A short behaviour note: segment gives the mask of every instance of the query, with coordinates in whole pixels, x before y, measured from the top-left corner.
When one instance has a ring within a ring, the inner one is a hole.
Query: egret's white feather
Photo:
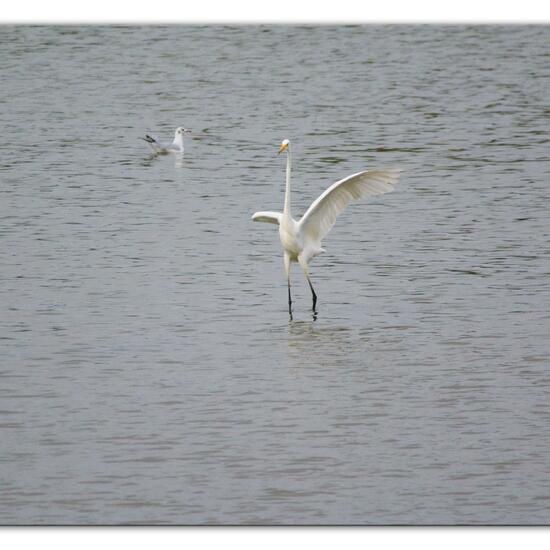
[[[351,200],[378,195],[393,191],[399,177],[399,170],[381,170],[377,169],[363,171],[349,176],[333,184],[313,202],[299,222],[300,229],[312,240],[319,242],[327,235],[334,225],[338,216],[345,208]]]

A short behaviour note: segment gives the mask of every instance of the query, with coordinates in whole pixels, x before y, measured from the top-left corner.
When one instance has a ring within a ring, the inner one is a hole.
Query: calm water
[[[0,27],[1,126],[0,161],[0,339],[0,523],[260,523],[264,524],[481,523],[550,523],[550,144],[550,26],[166,27],[5,27]],[[397,192],[349,206],[325,242],[326,253],[312,262],[312,275],[319,298],[319,317],[311,319],[309,287],[294,264],[294,320],[289,322],[281,251],[275,226],[251,223],[253,211],[282,209],[285,159],[275,154],[284,137],[293,139],[294,214],[299,215],[331,182],[366,167],[397,166],[404,170]],[[149,131],[168,139],[179,124],[192,128],[184,158],[151,158],[140,136]]]

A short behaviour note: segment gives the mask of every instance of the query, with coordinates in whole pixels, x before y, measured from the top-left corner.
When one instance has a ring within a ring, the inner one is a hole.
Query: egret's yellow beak
[[[284,151],[288,148],[288,143],[281,143],[279,150],[278,149],[278,154],[282,153]]]

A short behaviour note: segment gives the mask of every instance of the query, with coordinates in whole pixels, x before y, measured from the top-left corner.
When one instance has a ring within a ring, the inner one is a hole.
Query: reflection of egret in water
[[[359,342],[350,328],[334,326],[321,327],[309,321],[289,322],[288,329],[288,344],[289,356],[297,363],[301,365],[331,366],[348,364],[352,350]]]

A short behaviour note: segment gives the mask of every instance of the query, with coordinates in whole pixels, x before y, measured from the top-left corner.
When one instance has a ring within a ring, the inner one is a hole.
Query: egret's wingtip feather
[[[385,169],[379,168],[374,168],[353,174],[333,184],[313,202],[299,222],[300,226],[314,239],[321,240],[326,236],[333,226],[338,216],[351,200],[381,195],[393,191],[399,179],[400,169],[389,168]]]

